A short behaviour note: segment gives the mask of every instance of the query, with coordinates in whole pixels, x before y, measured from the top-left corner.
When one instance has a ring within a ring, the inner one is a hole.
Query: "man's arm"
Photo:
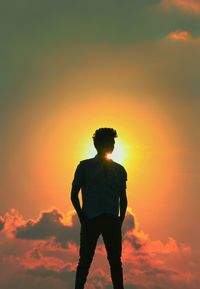
[[[80,186],[76,185],[72,185],[71,194],[71,201],[78,215],[80,222],[82,222],[83,218],[84,218],[81,206],[80,207],[80,202],[78,196],[80,190]]]
[[[76,169],[74,176],[73,183],[72,181],[71,197],[71,201],[78,215],[81,224],[85,219],[86,219],[86,217],[83,213],[80,204],[79,200],[78,195],[83,183],[83,169],[81,163],[82,162],[80,162]]]
[[[126,188],[127,188],[126,184],[127,180],[127,173],[125,169],[126,168],[123,168],[121,176],[121,180],[120,197],[120,218],[121,224],[122,224],[125,217],[125,215],[127,207],[127,201]]]
[[[125,189],[121,191],[120,194],[120,218],[121,224],[122,224],[125,217],[125,215],[127,207],[127,202],[126,189]]]

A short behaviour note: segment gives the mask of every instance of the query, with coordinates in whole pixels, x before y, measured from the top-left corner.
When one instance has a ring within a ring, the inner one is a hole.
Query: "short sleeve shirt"
[[[117,163],[112,160],[103,160],[96,156],[94,158],[83,160],[79,163],[76,169],[73,180],[72,185],[76,185],[81,188],[82,196],[82,207],[83,211],[87,216],[88,218],[92,218],[98,215],[102,214],[106,214],[111,215],[117,217],[119,212],[119,199],[121,190],[126,190],[127,174],[126,170],[122,165]]]

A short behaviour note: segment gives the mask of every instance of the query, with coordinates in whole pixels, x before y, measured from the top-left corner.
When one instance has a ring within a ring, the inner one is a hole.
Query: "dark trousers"
[[[111,277],[114,289],[124,289],[123,284],[123,272],[121,259],[122,243],[121,226],[119,218],[115,218],[111,216],[105,215],[100,215],[92,219],[88,219],[81,224],[80,235],[79,261],[77,266],[75,284],[75,289],[83,289],[86,282],[87,277],[92,260],[94,255],[97,242],[101,233],[103,238],[107,254],[107,258],[109,262],[110,268]]]

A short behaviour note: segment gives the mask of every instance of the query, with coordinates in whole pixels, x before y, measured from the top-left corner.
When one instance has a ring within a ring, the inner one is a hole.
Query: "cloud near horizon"
[[[66,218],[56,207],[49,210],[41,212],[37,220],[26,220],[14,209],[1,216],[0,220],[2,225],[0,233],[0,244],[3,249],[0,254],[3,261],[3,267],[1,279],[1,289],[15,289],[14,284],[21,282],[20,279],[31,289],[36,288],[38,280],[43,282],[43,289],[51,288],[52,284],[56,284],[57,288],[61,288],[64,281],[66,289],[72,287],[74,283],[79,251],[79,237],[80,225],[75,211],[71,210]],[[198,270],[192,259],[191,251],[191,247],[185,244],[179,243],[170,236],[165,244],[159,240],[151,240],[148,234],[144,233],[132,211],[129,207],[122,228],[123,244],[122,259],[124,271],[124,282],[126,288],[149,289],[157,288],[162,289],[172,288],[195,289],[198,281]],[[96,248],[95,255],[87,281],[88,289],[101,288],[112,289],[108,263],[102,237],[100,237]],[[15,270],[20,270],[20,274],[14,275],[13,281],[8,284],[8,274],[12,275]]]
[[[0,216],[0,232],[4,227],[4,218],[3,220],[2,216]]]

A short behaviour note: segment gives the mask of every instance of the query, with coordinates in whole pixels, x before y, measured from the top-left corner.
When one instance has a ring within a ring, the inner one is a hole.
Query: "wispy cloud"
[[[167,37],[166,35],[165,40],[171,41],[174,42],[184,42],[190,44],[200,44],[200,37],[198,37],[194,38],[189,31],[185,30],[182,30],[178,29],[176,30],[171,32],[167,34]]]
[[[189,32],[185,30],[178,30],[171,32],[167,35],[167,39],[174,41],[183,41],[187,42],[192,41],[192,38],[190,32]]]
[[[188,13],[192,13],[200,15],[200,1],[198,0],[161,0],[161,6],[165,9],[169,9],[170,7],[174,7],[179,9],[183,11]]]
[[[36,288],[32,285],[39,277],[44,280],[43,289],[50,288],[49,284],[49,280],[54,280],[57,289],[61,289],[61,282],[65,282],[65,288],[70,288],[74,286],[74,281],[79,251],[79,241],[80,225],[76,214],[72,210],[68,215],[68,221],[62,213],[58,209],[54,208],[47,211],[42,212],[37,220],[25,220],[15,209],[1,217],[1,221],[4,225],[0,233],[0,245],[3,249],[0,253],[0,257],[3,261],[3,268],[1,279],[1,288],[6,289],[10,287],[5,285],[8,280],[8,275],[4,274],[9,267],[14,269],[9,271],[10,274],[20,266],[22,279],[29,275],[28,280],[34,280],[28,285],[24,280],[24,284],[31,289]],[[171,237],[164,243],[159,240],[151,240],[150,236],[141,229],[139,223],[129,207],[122,228],[123,244],[122,259],[124,271],[124,279],[126,288],[149,289],[157,288],[162,289],[170,288],[175,289],[179,288],[186,289],[196,289],[198,270],[192,259],[191,251],[191,247],[185,244],[179,243]],[[104,288],[108,289],[112,288],[109,270],[101,270],[98,264],[100,263],[106,266],[106,251],[102,239],[100,238],[97,245],[96,251],[95,264],[92,264],[90,273],[88,277],[88,289],[100,288]]]

